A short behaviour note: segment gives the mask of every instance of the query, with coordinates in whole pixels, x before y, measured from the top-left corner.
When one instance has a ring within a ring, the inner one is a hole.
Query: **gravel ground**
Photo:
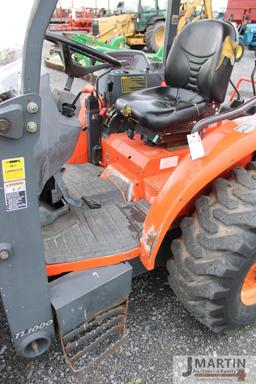
[[[55,344],[49,353],[45,355],[40,359],[33,361],[24,360],[17,356],[11,343],[9,332],[1,303],[0,306],[0,384],[36,384],[47,383],[66,384],[70,383],[79,384],[95,383],[100,384],[151,384],[155,383],[168,384],[172,383],[172,356],[193,354],[204,355],[214,354],[221,355],[253,355],[255,352],[256,326],[250,326],[219,336],[213,334],[196,320],[184,309],[168,286],[166,272],[162,269],[155,271],[136,278],[133,283],[133,289],[129,302],[128,326],[130,335],[128,342],[115,353],[99,365],[97,369],[88,373],[84,372],[74,376],[66,364],[61,351],[59,343]],[[253,65],[253,53],[247,51],[242,61],[236,67],[233,77],[235,81],[241,76],[249,76]]]

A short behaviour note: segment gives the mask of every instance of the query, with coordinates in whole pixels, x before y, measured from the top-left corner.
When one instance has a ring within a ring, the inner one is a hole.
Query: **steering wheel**
[[[122,66],[122,62],[116,59],[105,53],[99,51],[91,47],[74,41],[66,37],[53,32],[46,32],[45,39],[53,43],[58,44],[61,50],[61,55],[64,62],[65,70],[66,74],[72,77],[82,77],[98,69],[97,68],[93,69],[93,67],[100,67],[98,66],[93,66],[89,68],[81,66],[79,63],[75,62],[72,58],[72,53],[78,53],[86,56],[92,59],[105,63],[105,67],[116,67],[120,68]]]

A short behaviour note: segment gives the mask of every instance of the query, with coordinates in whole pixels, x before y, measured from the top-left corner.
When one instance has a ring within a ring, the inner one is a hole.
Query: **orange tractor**
[[[33,8],[26,36],[20,94],[9,86],[1,95],[0,118],[1,191],[0,279],[1,295],[16,349],[24,357],[36,357],[48,350],[54,338],[57,326],[65,354],[74,370],[79,370],[85,364],[94,364],[122,342],[126,336],[125,320],[132,276],[167,265],[170,285],[186,308],[201,322],[215,332],[247,324],[256,320],[256,157],[256,97],[247,101],[237,98],[227,105],[223,105],[235,60],[238,34],[231,23],[214,20],[202,20],[189,24],[178,34],[166,55],[163,83],[159,73],[152,70],[143,51],[124,50],[105,54],[52,32],[45,32],[56,2],[51,0],[36,0]],[[48,74],[40,76],[41,49],[44,38],[59,45],[67,76],[65,89],[51,90]],[[169,0],[165,44],[169,46],[178,20],[179,1]],[[72,92],[73,78],[80,78],[97,71],[96,85],[84,87],[76,97]],[[73,53],[85,54],[95,62],[93,66],[83,67],[73,60]]]

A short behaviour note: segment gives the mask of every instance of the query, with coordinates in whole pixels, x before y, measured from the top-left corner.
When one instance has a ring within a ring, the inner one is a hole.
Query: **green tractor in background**
[[[129,48],[137,49],[146,48],[146,54],[149,61],[157,70],[163,61],[163,49],[165,29],[166,0],[131,0],[128,2],[120,1],[112,16],[97,18],[92,21],[92,32],[87,35],[74,32],[64,33],[72,40],[82,44],[89,45],[102,52],[106,53],[110,51]],[[202,18],[207,18],[212,19],[213,17],[211,0],[183,0],[181,4],[177,30],[178,32],[183,29],[186,24]],[[58,50],[53,50],[53,54],[45,59],[46,66],[57,69],[63,70],[63,65],[59,56],[55,57]],[[72,57],[83,66],[88,66],[92,63],[89,58],[77,53]]]
[[[166,4],[166,0],[139,0],[138,3],[137,15],[137,19],[135,25],[135,29],[136,33],[141,33],[144,37],[144,42],[147,48],[151,52],[157,52],[163,45],[164,40],[165,24]]]
[[[79,43],[89,45],[102,52],[131,48],[136,49],[146,48],[146,54],[149,61],[156,69],[160,67],[163,61],[163,51],[165,28],[166,0],[130,0],[129,3],[124,1],[120,1],[112,16],[97,18],[92,21],[92,32],[87,35],[75,32],[64,33],[71,39]],[[206,18],[213,19],[212,4],[212,0],[181,0],[179,17],[176,21],[178,25],[176,30],[179,32],[189,23],[197,20]],[[47,67],[63,70],[63,64],[55,49],[52,54],[44,60]],[[82,65],[87,66],[91,64],[89,58],[79,54],[75,54],[74,59]]]
[[[116,50],[125,49],[130,48],[126,45],[124,36],[117,37],[110,42],[109,44],[100,42],[91,38],[91,37],[85,35],[75,34],[68,34],[68,37],[77,42],[85,45],[89,45],[101,52],[106,53]],[[146,55],[149,63],[156,64],[161,64],[163,61],[163,46],[158,49],[157,53],[147,53]],[[91,65],[91,59],[81,54],[75,53],[72,58],[80,64],[80,65],[87,66]]]
[[[125,43],[132,48],[142,48],[146,46],[150,52],[157,52],[160,47],[163,46],[165,25],[166,4],[166,0],[132,0],[130,1],[120,1],[118,4],[113,16],[94,19],[92,23],[92,34],[89,35],[102,43],[110,43],[114,37],[125,35]]]

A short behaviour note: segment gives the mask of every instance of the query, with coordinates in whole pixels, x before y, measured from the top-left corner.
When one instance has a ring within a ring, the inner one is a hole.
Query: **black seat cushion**
[[[128,105],[131,109],[132,113],[132,117],[136,119],[143,127],[154,130],[158,130],[160,131],[182,122],[197,120],[203,112],[207,103],[203,97],[190,90],[165,87],[155,87],[139,91],[138,91],[124,97],[119,98],[116,102],[116,109],[118,113],[122,113],[123,108]]]
[[[234,62],[225,56],[227,49],[223,50],[224,45],[229,47],[237,39],[236,32],[232,24],[217,20],[202,20],[187,25],[177,36],[168,55],[165,67],[165,80],[168,86],[151,88],[135,92],[116,100],[116,109],[118,114],[122,114],[125,106],[132,112],[124,114],[129,119],[136,120],[140,126],[154,131],[161,131],[169,129],[173,134],[175,126],[185,122],[190,123],[203,117],[204,112],[212,114],[216,112],[216,106],[223,102],[225,97]],[[210,112],[208,106],[211,106]]]
[[[198,93],[206,98],[210,101],[214,101],[221,104],[224,101],[229,81],[233,67],[233,63],[227,58],[222,58],[222,53],[224,42],[229,45],[227,38],[234,43],[237,39],[237,35],[234,26],[230,23],[218,20],[201,20],[187,25],[177,36],[168,55],[165,68],[165,80],[168,85],[173,87],[190,89]]]

